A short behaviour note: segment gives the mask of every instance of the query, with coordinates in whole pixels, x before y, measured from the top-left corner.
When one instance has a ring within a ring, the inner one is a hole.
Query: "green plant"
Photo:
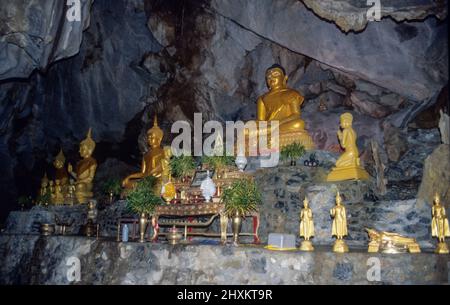
[[[193,173],[196,167],[195,161],[193,157],[191,156],[186,155],[182,155],[177,157],[173,157],[170,161],[170,166],[171,172],[173,176],[178,178],[183,177],[185,177]]]
[[[122,189],[121,184],[121,180],[117,178],[108,178],[102,185],[102,191],[103,193],[108,195],[112,193],[112,194],[116,196],[121,194]]]
[[[234,181],[230,187],[224,190],[222,195],[221,200],[225,205],[225,211],[229,216],[233,216],[237,214],[244,216],[248,213],[257,210],[257,206],[262,203],[262,195],[257,186],[255,182],[247,179],[241,179]]]
[[[203,165],[207,165],[208,167],[217,171],[221,170],[222,169],[227,166],[234,165],[235,159],[235,157],[226,155],[220,156],[212,155],[214,156],[205,156],[207,155],[203,156],[201,161]]]
[[[299,158],[303,156],[305,152],[305,150],[304,146],[297,142],[288,145],[282,148],[280,155],[280,159],[283,161],[290,160],[292,161]]]
[[[138,182],[135,188],[130,191],[127,196],[127,208],[130,212],[139,213],[137,214],[146,213],[151,213],[154,211],[155,207],[163,203],[162,199],[158,196],[154,194],[153,189],[156,179],[153,177],[147,177]]]

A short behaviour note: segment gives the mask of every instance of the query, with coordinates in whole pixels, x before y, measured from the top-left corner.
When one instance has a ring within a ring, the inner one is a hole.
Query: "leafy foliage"
[[[225,211],[229,216],[233,216],[238,213],[243,216],[248,213],[257,210],[257,206],[262,203],[262,195],[254,181],[246,179],[240,179],[233,182],[229,188],[225,189],[222,195],[221,200],[225,205]]]
[[[181,177],[185,177],[189,175],[190,174],[192,174],[196,167],[195,161],[193,157],[191,156],[186,155],[182,155],[178,157],[173,157],[170,161],[170,166],[172,175],[177,178]]]
[[[51,198],[51,193],[48,189],[44,195],[38,195],[36,199],[36,202],[41,205],[46,204],[50,204]]]
[[[140,214],[143,213],[151,213],[154,211],[155,207],[163,203],[162,199],[158,196],[154,194],[153,190],[156,180],[154,177],[150,176],[139,181],[134,189],[129,192],[127,198],[127,209],[132,212]]]
[[[208,167],[217,171],[227,166],[234,165],[235,159],[235,157],[231,156],[224,155],[222,156],[215,156],[217,155],[211,156],[206,156],[206,155],[202,157],[202,164],[207,165]]]
[[[288,145],[284,147],[281,151],[280,155],[280,159],[283,161],[290,160],[294,160],[299,158],[303,156],[305,152],[305,150],[304,146],[297,142]]]
[[[102,191],[103,193],[108,195],[111,193],[116,196],[120,194],[122,190],[121,185],[121,180],[117,178],[109,178],[109,179],[105,181],[102,185]]]

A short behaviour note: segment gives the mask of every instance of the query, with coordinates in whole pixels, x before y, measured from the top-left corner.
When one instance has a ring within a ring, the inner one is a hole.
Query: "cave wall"
[[[170,143],[170,125],[177,120],[192,120],[194,112],[202,112],[204,119],[231,120],[246,120],[254,118],[257,98],[266,90],[264,78],[265,69],[274,63],[281,63],[288,72],[290,86],[300,91],[307,98],[302,111],[308,127],[319,149],[335,150],[338,143],[335,135],[339,114],[349,110],[355,115],[355,125],[360,136],[358,144],[364,150],[371,139],[377,140],[383,148],[383,160],[397,162],[408,149],[398,146],[406,141],[406,128],[416,115],[436,103],[437,97],[448,80],[447,11],[439,4],[411,1],[408,5],[390,2],[383,9],[383,19],[379,22],[358,22],[354,17],[354,1],[300,1],[294,0],[270,1],[162,0],[82,1],[82,21],[73,25],[61,17],[67,8],[56,0],[42,4],[38,1],[14,1],[0,7],[0,20],[5,21],[0,29],[0,166],[0,192],[5,203],[2,209],[11,210],[19,194],[33,195],[43,173],[61,145],[72,163],[78,158],[78,144],[90,126],[97,144],[95,156],[102,164],[117,164],[105,160],[111,157],[132,165],[139,164],[140,153],[146,150],[144,136],[154,114],[158,114],[162,128],[166,131],[164,143]],[[334,5],[344,5],[339,16],[331,14]],[[319,101],[325,101],[329,111],[318,112]],[[364,9],[359,6],[357,16],[364,16]],[[390,157],[389,144],[396,152]]]

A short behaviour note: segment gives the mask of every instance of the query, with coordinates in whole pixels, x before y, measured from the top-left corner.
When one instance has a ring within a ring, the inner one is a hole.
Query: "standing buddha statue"
[[[314,231],[314,227],[312,210],[309,206],[309,202],[306,196],[303,202],[304,206],[300,214],[300,228],[299,232],[300,237],[304,237],[304,241],[302,241],[301,245],[300,250],[305,251],[311,251],[315,250],[310,240],[310,238],[314,236],[315,232]]]
[[[75,181],[75,196],[78,204],[87,203],[93,196],[92,190],[93,188],[93,181],[95,174],[97,166],[97,162],[92,156],[94,150],[96,145],[92,138],[92,129],[90,128],[87,134],[87,137],[80,144],[79,152],[82,159],[78,162],[74,172],[71,164],[68,165],[68,171]]]
[[[342,203],[342,199],[339,192],[337,192],[336,199],[336,203],[335,207],[330,210],[331,217],[333,218],[332,227],[332,236],[336,236],[336,240],[333,249],[334,252],[341,253],[347,252],[349,251],[348,247],[343,238],[348,235],[347,223],[346,214],[346,208]]]
[[[440,196],[436,193],[434,197],[434,201],[432,209],[432,222],[431,226],[432,232],[432,237],[438,237],[438,244],[435,252],[439,254],[449,254],[449,249],[445,241],[445,237],[450,237],[450,233],[449,224],[446,214],[445,207],[441,204],[440,200]]]
[[[352,127],[353,117],[351,113],[343,113],[340,118],[340,129],[337,134],[340,144],[345,151],[336,162],[335,166],[327,177],[327,181],[356,180],[365,180],[369,179],[369,175],[363,167],[361,167],[358,148],[356,143],[357,135],[355,131]]]
[[[149,176],[153,176],[160,179],[163,170],[161,161],[164,159],[164,151],[161,145],[164,133],[158,126],[157,118],[155,115],[153,127],[147,131],[147,143],[149,147],[149,151],[143,156],[141,166],[141,171],[130,175],[125,178],[122,182],[122,186],[126,189],[132,189],[138,181]]]

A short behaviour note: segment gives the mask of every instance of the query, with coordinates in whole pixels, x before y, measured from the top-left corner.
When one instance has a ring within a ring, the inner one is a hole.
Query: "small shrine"
[[[371,284],[448,284],[450,180],[450,125],[448,99],[448,54],[446,1],[419,1],[414,6],[393,0],[388,9],[345,1],[278,0],[176,1],[72,1],[46,0],[47,6],[35,0],[24,6],[19,0],[1,3],[0,60],[0,161],[2,200],[0,219],[0,284],[38,285],[57,284],[236,285]]]

